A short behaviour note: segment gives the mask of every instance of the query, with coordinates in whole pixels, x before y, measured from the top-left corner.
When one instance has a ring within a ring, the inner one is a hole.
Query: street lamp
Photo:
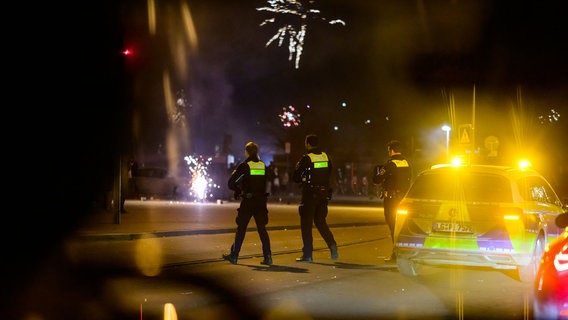
[[[443,129],[441,130],[446,132],[446,158],[448,162],[449,160],[450,153],[449,150],[449,144],[451,127],[447,125],[444,125],[440,128]]]

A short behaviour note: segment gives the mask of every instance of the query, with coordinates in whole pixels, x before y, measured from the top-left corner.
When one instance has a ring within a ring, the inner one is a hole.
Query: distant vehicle
[[[156,199],[179,200],[187,200],[189,193],[189,178],[173,177],[169,175],[167,170],[162,168],[145,167],[137,169],[137,175],[135,179],[137,198],[144,199]]]
[[[397,219],[395,229],[395,252],[400,273],[407,276],[418,276],[423,265],[454,265],[484,267],[499,269],[517,270],[519,279],[523,282],[532,283],[546,244],[558,237],[562,230],[554,225],[555,218],[563,212],[562,203],[549,183],[541,174],[530,168],[525,169],[502,166],[480,165],[437,165],[420,173],[401,202],[397,212]]]
[[[556,225],[561,228],[565,228],[564,232],[555,240],[548,244],[541,260],[534,284],[534,291],[533,304],[534,318],[539,320],[544,319],[564,320],[568,319],[568,212],[559,216],[556,220]]]

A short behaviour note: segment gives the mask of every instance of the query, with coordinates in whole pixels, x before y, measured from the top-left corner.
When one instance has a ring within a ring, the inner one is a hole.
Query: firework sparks
[[[300,120],[300,116],[301,116],[293,106],[288,106],[287,108],[283,108],[283,112],[280,114],[278,116],[285,127],[299,126],[301,121]]]
[[[204,157],[200,156],[186,156],[184,159],[186,160],[190,174],[191,186],[190,196],[192,196],[197,201],[203,201],[209,198],[213,197],[213,190],[220,187],[215,183],[208,173],[209,167],[212,161],[212,158],[205,159]]]
[[[277,39],[279,48],[288,38],[289,61],[295,60],[295,68],[298,69],[301,56],[303,52],[304,41],[307,31],[307,23],[309,19],[325,21],[328,19],[320,16],[320,10],[313,8],[314,0],[307,0],[308,6],[304,6],[302,2],[298,0],[267,0],[268,6],[257,8],[257,11],[264,11],[280,15],[281,20],[284,20],[283,26],[279,28],[273,37],[269,39],[265,46],[267,47]],[[263,21],[260,25],[263,26],[269,23],[275,23],[277,19],[274,16]],[[332,25],[337,24],[345,25],[344,21],[339,19],[335,19],[327,22]]]

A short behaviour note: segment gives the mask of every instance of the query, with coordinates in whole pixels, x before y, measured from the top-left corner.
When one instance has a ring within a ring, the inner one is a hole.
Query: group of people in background
[[[245,160],[237,165],[230,175],[228,182],[228,188],[234,192],[234,198],[240,202],[235,221],[237,225],[236,233],[228,254],[223,254],[223,258],[233,264],[237,264],[239,255],[250,220],[254,217],[255,222],[262,245],[263,259],[260,264],[269,265],[273,263],[269,236],[266,227],[269,221],[268,214],[267,199],[273,189],[281,184],[277,169],[272,162],[267,166],[260,158],[258,153],[259,147],[255,142],[248,142],[245,146]],[[333,234],[327,223],[328,203],[332,198],[331,177],[334,170],[330,156],[320,148],[318,135],[310,134],[305,137],[305,152],[298,161],[292,176],[292,181],[300,185],[301,189],[301,197],[299,208],[301,235],[303,244],[301,257],[295,258],[297,262],[311,263],[313,259],[313,226],[315,225],[330,251],[330,259],[335,260],[339,258],[338,246]],[[385,220],[389,228],[394,249],[394,224],[396,216],[396,207],[410,186],[411,174],[410,165],[402,154],[400,141],[393,140],[386,145],[389,158],[387,162],[376,166],[373,175],[373,184],[382,185],[381,198],[383,198]],[[395,259],[394,251],[384,261],[391,261]]]
[[[370,178],[369,174],[360,174],[361,170],[354,170],[346,175],[343,171],[342,168],[338,168],[336,175],[336,188],[335,193],[339,195],[345,195],[364,196],[372,199],[376,196],[376,191],[370,183]]]
[[[266,176],[267,180],[266,191],[271,195],[275,197],[280,197],[280,198],[288,193],[289,175],[287,171],[283,170],[282,171],[275,165],[273,161],[270,161],[270,164],[266,168]]]

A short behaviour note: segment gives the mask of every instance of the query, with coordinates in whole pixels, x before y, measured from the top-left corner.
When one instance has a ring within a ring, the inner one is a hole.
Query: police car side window
[[[527,181],[526,185],[528,186],[530,195],[532,200],[540,202],[558,205],[559,201],[551,187],[546,182],[546,181],[539,177],[530,177],[526,179]]]

